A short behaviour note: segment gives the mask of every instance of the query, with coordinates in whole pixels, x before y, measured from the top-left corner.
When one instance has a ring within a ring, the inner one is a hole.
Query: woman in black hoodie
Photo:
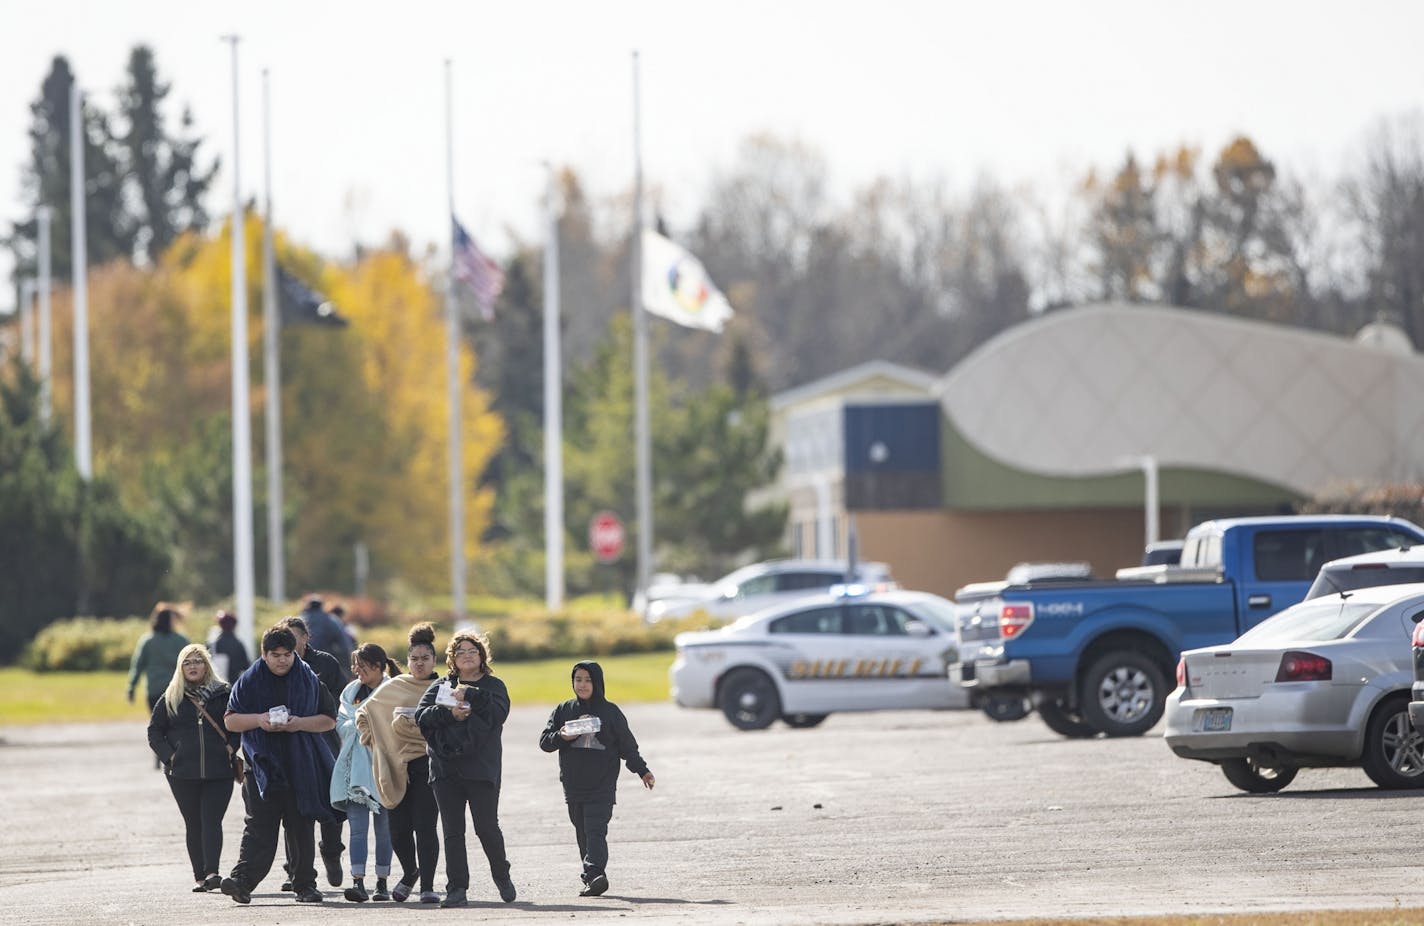
[[[189,644],[180,651],[177,667],[166,690],[153,707],[148,732],[148,743],[165,770],[168,783],[185,823],[186,845],[195,882],[193,892],[217,890],[220,884],[220,856],[223,840],[222,822],[235,785],[228,746],[236,747],[236,736],[230,738],[223,721],[230,689],[215,672],[208,651],[202,644]]]
[[[582,661],[574,665],[571,676],[575,697],[554,708],[539,741],[542,750],[559,753],[560,775],[582,862],[583,896],[601,896],[609,887],[606,871],[608,857],[607,832],[614,805],[620,758],[648,789],[653,789],[656,780],[638,751],[638,745],[620,708],[606,698],[603,673],[598,662]],[[569,726],[570,721],[584,721]]]
[[[417,707],[416,720],[429,746],[430,778],[443,828],[447,875],[447,893],[441,907],[466,906],[469,875],[465,844],[464,820],[467,806],[502,901],[509,903],[517,899],[498,816],[502,763],[502,728],[511,708],[507,686],[490,672],[489,642],[482,636],[463,630],[455,634],[447,647],[447,664],[451,670],[446,679],[430,686]],[[452,701],[442,705],[441,688]]]

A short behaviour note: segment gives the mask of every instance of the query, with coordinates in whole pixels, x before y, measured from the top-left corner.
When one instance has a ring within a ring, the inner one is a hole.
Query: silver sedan
[[[1413,673],[1410,639],[1417,620],[1424,612],[1424,583],[1371,588],[1306,600],[1268,619],[1229,644],[1185,651],[1177,668],[1177,689],[1167,698],[1165,742],[1180,757],[1217,763],[1233,786],[1252,793],[1275,792],[1287,786],[1302,767],[1360,766],[1382,788],[1424,787],[1424,740],[1409,723],[1408,710]]]

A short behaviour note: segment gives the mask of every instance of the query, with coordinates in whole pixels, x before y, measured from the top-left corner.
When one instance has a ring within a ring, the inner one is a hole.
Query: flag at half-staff
[[[452,260],[452,271],[454,278],[464,284],[470,291],[483,319],[488,322],[494,319],[494,304],[504,285],[504,273],[498,264],[480,249],[473,238],[459,222],[452,217],[453,233]]]
[[[684,326],[719,332],[734,312],[725,297],[710,280],[701,262],[687,250],[655,231],[646,228],[642,234],[642,301],[645,310]]]
[[[310,325],[345,326],[349,321],[337,312],[332,302],[280,266],[276,268],[280,319],[282,326],[306,324]]]

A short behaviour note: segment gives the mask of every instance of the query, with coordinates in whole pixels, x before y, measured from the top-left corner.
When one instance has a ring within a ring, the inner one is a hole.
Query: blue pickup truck
[[[1321,564],[1343,556],[1424,543],[1424,530],[1405,520],[1378,516],[1310,515],[1214,520],[1193,527],[1185,538],[1180,565],[1125,569],[1113,580],[978,583],[961,588],[955,597],[959,657],[949,676],[968,689],[972,700],[993,716],[992,706],[1030,701],[1049,728],[1066,737],[1141,735],[1161,718],[1181,651],[1228,642],[1266,618],[1303,599]]]

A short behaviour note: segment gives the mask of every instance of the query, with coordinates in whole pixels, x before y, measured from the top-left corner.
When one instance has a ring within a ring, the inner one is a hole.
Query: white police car
[[[956,660],[952,603],[934,594],[906,591],[866,592],[862,586],[845,586],[751,614],[717,630],[677,635],[677,656],[670,670],[673,699],[684,708],[719,708],[733,725],[744,730],[764,729],[779,718],[794,727],[815,727],[831,712],[891,709],[935,709],[967,707],[966,693],[946,680],[946,667]]]

